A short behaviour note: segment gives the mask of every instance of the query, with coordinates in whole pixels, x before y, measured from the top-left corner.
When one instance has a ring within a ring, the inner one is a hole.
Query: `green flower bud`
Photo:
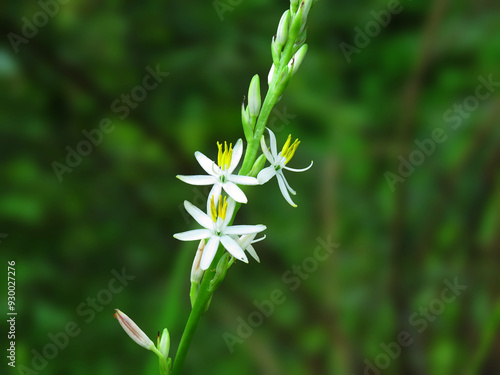
[[[250,85],[248,95],[248,107],[249,113],[251,117],[255,117],[259,114],[261,106],[261,102],[260,83],[259,76],[256,74],[252,79]]]
[[[302,62],[303,61],[308,49],[308,45],[304,44],[297,52],[293,57],[289,65],[290,68],[290,64],[293,69],[292,74],[293,75],[297,72]]]
[[[290,11],[286,10],[283,14],[281,18],[278,26],[277,35],[277,42],[280,49],[287,41],[289,31],[290,17]]]
[[[256,177],[258,174],[263,168],[267,160],[264,154],[263,154],[259,156],[259,157],[255,162],[249,174],[247,175],[254,177]]]
[[[165,328],[162,333],[160,338],[159,334],[158,341],[158,349],[165,359],[167,359],[169,354],[170,344],[170,338],[169,333],[167,328]]]

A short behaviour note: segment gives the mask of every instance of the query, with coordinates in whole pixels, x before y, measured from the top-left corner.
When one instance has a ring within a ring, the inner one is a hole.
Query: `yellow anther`
[[[219,198],[218,202],[218,206],[216,207],[213,195],[211,199],[211,204],[210,208],[212,220],[216,222],[218,217],[219,217],[223,220],[225,220],[227,209],[227,203],[226,198],[225,196],[223,200],[222,198],[222,194]]]
[[[290,134],[285,144],[281,153],[281,155],[286,159],[285,164],[287,164],[292,158],[297,148],[300,143],[300,142],[297,138],[290,146],[291,136]]]
[[[227,142],[224,142],[224,149],[222,148],[222,144],[218,142],[217,141],[218,151],[218,166],[222,169],[224,170],[228,168],[231,162],[233,149],[232,148],[232,144],[230,144],[228,149]]]
[[[226,201],[226,197],[224,197],[224,201],[222,205],[222,211],[220,207],[219,210],[219,218],[220,216],[222,220],[225,220],[226,216],[227,208],[228,205]],[[222,201],[221,196],[219,202],[220,203]]]
[[[285,155],[288,150],[291,140],[291,134],[289,134],[289,135],[286,142],[285,143],[282,149],[281,154],[283,156]]]
[[[212,196],[211,201],[211,215],[213,222],[216,222],[217,220],[217,213],[214,200],[214,196]]]

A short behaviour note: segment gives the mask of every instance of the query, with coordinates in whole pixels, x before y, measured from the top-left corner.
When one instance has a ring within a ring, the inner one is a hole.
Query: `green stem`
[[[199,322],[206,309],[207,304],[210,300],[213,293],[210,289],[210,283],[215,274],[215,266],[213,270],[209,269],[205,273],[194,305],[191,311],[183,333],[181,339],[172,369],[172,375],[176,375],[180,374],[186,358],[188,351],[191,342]],[[216,256],[211,264],[217,264],[219,259],[222,255],[222,252],[217,252]]]

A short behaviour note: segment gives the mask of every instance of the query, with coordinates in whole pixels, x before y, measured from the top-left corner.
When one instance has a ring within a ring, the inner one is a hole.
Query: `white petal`
[[[226,235],[225,235],[221,237],[221,241],[223,245],[230,254],[237,259],[238,259],[248,264],[248,260],[244,252],[241,248],[236,242],[235,240]]]
[[[252,242],[257,234],[258,233],[253,233],[255,234],[243,235],[241,237],[237,238],[237,242],[244,251]]]
[[[272,164],[275,164],[275,160],[274,157],[269,151],[265,142],[265,138],[264,135],[263,135],[260,142],[263,153],[268,161]]]
[[[209,240],[204,249],[202,257],[200,264],[201,270],[205,270],[209,268],[217,251],[218,247],[219,247],[220,237],[216,236],[212,236]]]
[[[238,139],[233,149],[232,157],[230,165],[228,169],[228,174],[232,173],[238,164],[240,160],[242,155],[243,147],[242,140]]]
[[[260,259],[252,245],[250,245],[244,250],[246,251],[258,262],[260,263]]]
[[[287,189],[291,194],[296,195],[296,191],[293,189],[291,187],[288,183],[286,179],[283,174],[281,174],[283,178],[283,180]]]
[[[306,171],[312,167],[313,163],[313,161],[311,161],[311,163],[308,167],[301,169],[295,169],[284,166],[283,167],[284,169],[294,172],[302,172]]]
[[[230,226],[224,229],[223,233],[225,234],[232,235],[241,235],[258,233],[263,231],[267,229],[265,225],[236,225],[234,226]]]
[[[214,228],[213,227],[213,222],[211,218],[201,210],[188,201],[184,201],[184,205],[187,211],[199,224],[205,228],[210,229]]]
[[[247,199],[244,193],[237,185],[230,181],[229,181],[222,184],[223,189],[227,192],[228,195],[236,201],[240,203],[247,203]]]
[[[257,176],[257,179],[261,185],[269,181],[272,177],[276,175],[276,171],[274,167],[275,166],[270,166],[261,170]]]
[[[222,226],[222,231],[228,225],[231,220],[232,220],[234,211],[236,204],[236,202],[231,198],[229,198],[227,202],[228,206],[227,207],[226,213],[226,217]]]
[[[207,229],[194,229],[196,230],[191,230],[184,232],[174,234],[173,237],[179,240],[184,241],[188,241],[199,240],[208,238],[212,236],[213,232]]]
[[[259,185],[259,181],[254,177],[249,176],[231,175],[229,176],[229,180],[237,184],[244,185]]]
[[[210,185],[216,183],[218,180],[218,178],[210,175],[199,175],[191,176],[177,175],[176,177],[180,180],[186,183],[193,185]]]
[[[274,156],[278,155],[277,151],[277,147],[276,138],[273,132],[268,128],[266,129],[268,130],[270,137],[270,142],[271,152],[273,156]]]
[[[222,173],[221,172],[220,168],[217,166],[215,162],[211,160],[199,151],[195,152],[195,156],[197,160],[200,165],[205,171],[207,173],[210,175],[214,176],[218,176]]]
[[[282,173],[278,173],[277,176],[277,178],[280,190],[283,196],[289,204],[293,206],[293,207],[297,207],[295,203],[292,200],[289,194],[285,183],[285,179]]]
[[[219,182],[213,186],[208,196],[207,203],[207,213],[210,217],[211,207],[211,203],[212,195],[214,198],[214,203],[217,208],[218,201],[221,194],[222,188],[222,184]]]

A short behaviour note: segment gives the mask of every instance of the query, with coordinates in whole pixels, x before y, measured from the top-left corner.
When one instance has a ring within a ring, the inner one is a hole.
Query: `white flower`
[[[223,189],[232,198],[237,202],[242,203],[247,203],[247,199],[244,193],[236,184],[245,185],[259,185],[258,180],[254,177],[232,174],[241,159],[243,148],[242,140],[238,139],[233,150],[231,143],[227,148],[227,142],[224,143],[224,151],[221,143],[217,143],[218,147],[218,162],[217,164],[200,152],[195,152],[195,156],[198,162],[208,175],[202,175],[188,176],[178,175],[177,178],[191,185],[213,185],[212,189],[209,195],[207,205],[207,210],[209,210],[209,206],[212,196],[216,199],[215,204]]]
[[[218,199],[218,208],[216,205],[214,197],[210,198],[210,208],[207,215],[188,201],[183,202],[188,213],[205,229],[197,229],[174,234],[174,238],[183,241],[191,241],[196,240],[209,239],[203,250],[200,265],[202,270],[208,269],[216,253],[220,243],[233,257],[247,263],[249,262],[242,248],[231,236],[247,235],[261,232],[266,229],[266,225],[243,225],[227,226],[232,218],[236,203],[232,198],[226,201],[226,197]]]
[[[291,140],[291,136],[290,134],[281,152],[278,155],[275,134],[269,129],[268,129],[270,137],[270,152],[265,142],[264,135],[261,139],[261,144],[262,150],[266,158],[270,162],[271,166],[265,168],[260,171],[257,177],[258,183],[263,184],[270,180],[272,177],[276,176],[278,181],[279,187],[282,194],[288,203],[296,208],[296,204],[292,200],[289,194],[289,192],[296,196],[296,193],[289,185],[283,174],[283,169],[284,169],[294,172],[302,172],[308,170],[313,165],[313,161],[307,168],[301,169],[293,169],[285,166],[293,156],[300,142],[296,139],[294,143],[290,145]]]

